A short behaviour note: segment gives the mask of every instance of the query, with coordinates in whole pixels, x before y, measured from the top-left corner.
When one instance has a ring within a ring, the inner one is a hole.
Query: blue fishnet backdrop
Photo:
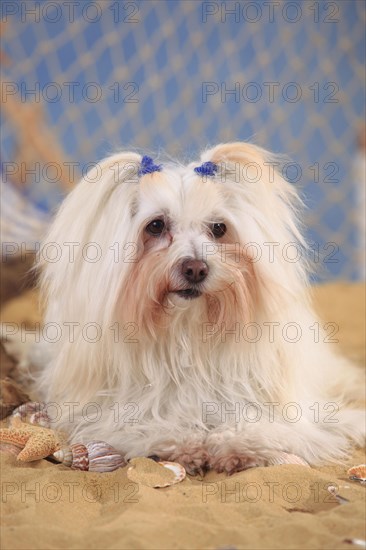
[[[97,2],[38,2],[2,1],[2,18],[6,23],[2,46],[10,61],[2,70],[3,83],[7,84],[6,93],[17,95],[22,102],[37,101],[43,104],[50,128],[64,149],[66,159],[75,163],[78,176],[87,163],[94,162],[118,148],[135,148],[147,152],[163,150],[184,160],[194,157],[204,147],[228,140],[250,140],[278,153],[287,153],[293,162],[286,167],[287,178],[301,188],[307,207],[308,238],[324,260],[323,278],[362,278],[362,225],[363,211],[362,184],[355,168],[358,156],[357,135],[364,112],[365,3],[361,1],[315,2],[216,2],[151,0],[126,2],[104,0]],[[59,185],[41,179],[26,190],[30,201],[49,212],[59,203],[62,193]],[[17,135],[11,121],[5,114],[2,119],[2,163],[13,160]]]

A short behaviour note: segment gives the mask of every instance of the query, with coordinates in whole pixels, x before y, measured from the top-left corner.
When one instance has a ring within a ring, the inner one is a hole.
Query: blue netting
[[[320,249],[330,240],[339,246],[338,262],[327,264],[331,276],[354,277],[360,274],[359,201],[352,165],[356,152],[356,133],[364,114],[365,2],[216,2],[148,0],[140,2],[86,1],[73,4],[74,18],[70,22],[69,9],[64,2],[35,2],[2,2],[3,17],[8,23],[2,45],[12,61],[3,71],[4,80],[17,83],[23,100],[32,100],[35,96],[25,91],[38,87],[52,130],[58,137],[69,159],[84,163],[97,160],[117,147],[138,147],[147,151],[161,148],[185,158],[206,145],[233,139],[253,140],[269,149],[286,153],[303,168],[300,181],[308,206],[309,238],[320,243]],[[31,199],[45,208],[52,208],[61,196],[55,186],[41,181],[30,188]],[[5,120],[2,135],[2,161],[14,159],[14,130],[9,120]],[[212,95],[203,96],[205,85]]]

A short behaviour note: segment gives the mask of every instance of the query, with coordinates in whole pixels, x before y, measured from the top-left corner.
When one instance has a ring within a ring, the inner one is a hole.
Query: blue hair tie
[[[204,162],[201,166],[193,168],[195,172],[202,176],[209,176],[211,177],[216,176],[215,175],[218,170],[218,165],[210,161],[206,162]]]
[[[162,170],[162,165],[156,165],[151,157],[147,156],[143,156],[140,167],[138,171],[138,175],[140,176]]]

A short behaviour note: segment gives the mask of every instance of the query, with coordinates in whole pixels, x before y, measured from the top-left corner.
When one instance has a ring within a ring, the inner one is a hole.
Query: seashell
[[[156,462],[150,458],[133,458],[129,462],[130,466],[127,471],[127,475],[130,480],[153,488],[160,488],[169,486],[177,483],[183,480],[186,476],[186,472],[183,466],[177,463],[165,461]]]
[[[158,462],[169,470],[170,470],[174,473],[175,477],[175,479],[174,483],[177,483],[183,481],[183,480],[186,476],[186,471],[184,467],[181,464],[173,462],[165,461]],[[161,485],[162,487],[165,485]]]
[[[70,467],[75,470],[91,471],[96,472],[111,472],[124,465],[125,461],[121,453],[105,442],[96,440],[85,444],[73,444],[58,451],[52,455],[54,459],[63,464]]]
[[[340,504],[346,504],[350,502],[349,499],[346,498],[338,494],[337,489],[335,486],[330,485],[327,489],[330,494],[335,497],[336,501]]]
[[[21,418],[21,419],[25,419],[30,414],[42,411],[46,406],[46,404],[42,402],[31,402],[31,401],[22,404],[13,411],[12,416],[17,416]]]
[[[49,428],[51,424],[51,421],[47,413],[46,408],[46,404],[42,402],[27,402],[14,409],[11,417],[17,417],[26,422],[44,427]]]
[[[89,471],[100,472],[110,472],[115,470],[124,465],[125,465],[125,461],[122,455],[113,447],[105,442],[96,440],[86,444],[89,460]]]
[[[88,452],[86,447],[82,444],[73,444],[71,446],[72,458],[71,469],[84,470],[88,470],[89,464]]]
[[[360,547],[358,548],[366,549],[366,540],[354,538],[350,539],[345,539],[341,542],[353,545]]]
[[[76,470],[81,470],[85,471],[89,469],[89,464],[88,451],[85,445],[81,444],[72,444],[71,446],[63,448],[53,453],[52,457],[59,462]]]
[[[33,424],[48,428],[50,427],[51,423],[50,419],[45,409],[34,413],[30,415],[29,420],[30,423]]]
[[[360,464],[362,465],[355,466],[349,469],[347,472],[349,479],[360,482],[362,484],[366,484],[366,465],[364,464]]]
[[[303,459],[297,455],[284,452],[278,452],[276,456],[268,460],[268,465],[278,465],[293,464],[300,465],[308,467],[310,467],[308,463]]]
[[[53,453],[52,457],[58,462],[63,464],[66,466],[71,467],[72,463],[73,456],[72,455],[72,451],[70,447],[65,447]]]

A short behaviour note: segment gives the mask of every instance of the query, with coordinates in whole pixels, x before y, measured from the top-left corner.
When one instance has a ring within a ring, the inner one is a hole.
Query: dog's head
[[[264,307],[268,310],[282,307],[286,296],[293,300],[303,283],[302,262],[285,262],[283,246],[302,241],[296,225],[296,192],[277,172],[277,164],[270,155],[258,147],[243,143],[230,143],[205,151],[200,160],[186,166],[170,163],[161,165],[149,158],[132,153],[121,153],[108,158],[88,173],[63,204],[45,243],[55,242],[62,247],[62,256],[57,263],[48,262],[43,253],[44,281],[47,293],[66,305],[70,318],[83,312],[86,321],[110,322],[114,319],[136,323],[140,329],[154,335],[180,318],[192,323],[206,321],[230,326],[237,321],[246,322],[255,317],[255,312]]]

